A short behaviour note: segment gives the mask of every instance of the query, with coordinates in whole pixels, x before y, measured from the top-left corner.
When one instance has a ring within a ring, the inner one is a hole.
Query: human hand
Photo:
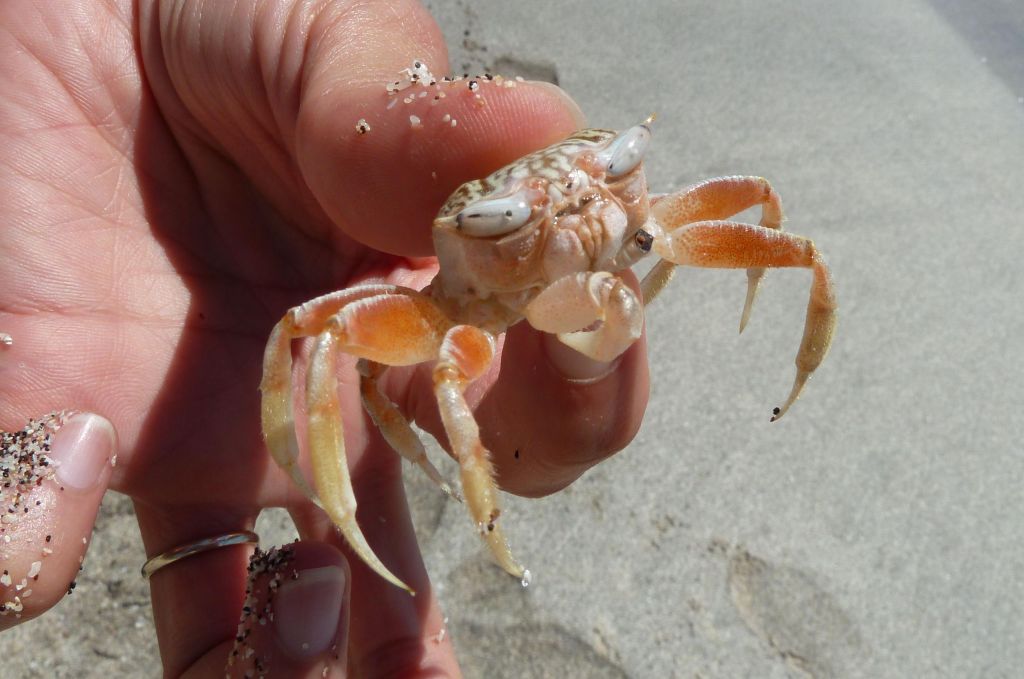
[[[340,538],[270,461],[260,435],[258,391],[262,354],[269,330],[286,309],[324,292],[375,279],[420,289],[435,273],[429,226],[438,207],[457,185],[564,136],[583,122],[577,108],[555,88],[535,83],[488,91],[482,108],[469,96],[448,96],[442,109],[460,121],[456,128],[409,127],[413,105],[386,110],[385,83],[418,58],[442,73],[447,57],[441,34],[427,12],[415,2],[83,2],[48,4],[12,0],[0,6],[0,91],[0,214],[3,218],[0,326],[15,342],[0,351],[1,424],[14,429],[31,416],[63,408],[104,414],[114,424],[118,445],[103,420],[89,420],[93,438],[78,436],[70,423],[63,434],[97,471],[85,490],[59,492],[46,482],[47,511],[18,526],[2,558],[23,568],[27,546],[53,534],[69,549],[52,554],[21,619],[38,615],[57,601],[77,567],[81,542],[89,533],[104,487],[132,495],[148,554],[205,537],[250,528],[262,507],[289,506],[307,548],[329,561]],[[484,377],[469,394],[504,489],[530,497],[554,492],[627,443],[638,427],[648,389],[643,342],[638,342],[612,366],[595,365],[521,323],[507,334],[500,369]],[[356,380],[342,378],[341,395],[349,459],[359,506],[387,520],[362,525],[375,552],[420,594],[414,600],[351,559],[349,665],[358,674],[458,671],[449,640],[431,641],[443,623],[413,536],[396,457],[361,413]],[[234,547],[207,552],[162,569],[151,579],[154,610],[166,674],[220,672],[234,636],[244,595],[246,550]],[[441,432],[428,370],[391,369],[382,383],[391,399],[428,431]],[[531,453],[515,461],[509,433]],[[369,119],[373,132],[357,136],[354,122]],[[301,662],[323,664],[327,651]],[[596,382],[574,379],[608,372]],[[117,451],[117,467],[105,463]]]

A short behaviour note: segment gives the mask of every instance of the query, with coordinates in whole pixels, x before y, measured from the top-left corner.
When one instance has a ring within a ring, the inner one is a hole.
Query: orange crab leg
[[[659,235],[652,246],[659,256],[676,264],[710,268],[749,268],[798,267],[813,269],[813,276],[803,338],[796,358],[797,374],[791,393],[782,407],[776,409],[772,421],[781,418],[798,397],[805,383],[827,354],[835,328],[837,303],[829,270],[810,239],[761,226],[724,221],[703,221],[684,226],[670,233]]]
[[[314,481],[324,509],[344,536],[348,544],[368,566],[388,581],[412,593],[412,589],[387,569],[370,547],[356,520],[356,503],[348,470],[341,420],[341,409],[338,401],[336,380],[338,340],[329,329],[319,336],[312,357],[307,383],[308,435]]]
[[[485,372],[493,359],[495,350],[495,340],[491,335],[474,326],[460,325],[450,329],[444,339],[433,375],[435,392],[441,416],[453,453],[459,461],[464,495],[472,517],[498,563],[507,572],[521,579],[525,586],[529,581],[529,573],[514,558],[497,520],[500,514],[493,466],[481,441],[479,429],[464,395],[466,386]]]
[[[362,298],[347,305],[327,321],[325,330],[319,335],[311,358],[307,385],[308,434],[313,470],[314,483],[324,509],[358,555],[376,572],[390,582],[412,593],[411,589],[387,569],[371,549],[356,521],[356,503],[347,464],[341,421],[342,415],[337,393],[337,357],[339,352],[390,365],[409,365],[430,360],[437,356],[444,333],[451,324],[429,298],[412,290],[398,289],[399,293]]]
[[[327,319],[346,305],[363,298],[398,292],[398,287],[389,285],[366,285],[324,295],[289,310],[272,331],[265,351],[260,389],[262,396],[262,428],[267,447],[278,466],[285,471],[296,485],[310,500],[320,506],[319,501],[298,467],[298,447],[293,419],[291,378],[292,370],[291,344],[293,339],[315,335],[321,332]]]
[[[409,365],[436,358],[444,333],[452,324],[427,297],[415,291],[394,286],[370,285],[330,294],[289,311],[272,333],[265,357],[263,383],[263,420],[265,439],[275,459],[309,498],[324,509],[356,553],[375,571],[390,582],[411,592],[410,588],[388,570],[371,549],[355,519],[356,503],[347,466],[337,390],[337,353],[341,351],[363,358],[394,365]],[[315,493],[304,479],[297,463],[298,453],[291,408],[291,339],[316,334],[317,341],[310,359],[306,389],[308,424],[307,430],[311,455]]]
[[[761,226],[781,230],[783,215],[780,198],[765,178],[751,176],[730,176],[709,179],[677,192],[652,201],[652,214],[665,231],[671,231],[685,224],[699,221],[720,220],[728,218],[754,206],[760,205],[762,209]],[[671,279],[676,267],[670,262],[661,261],[656,264],[642,281],[642,290],[645,304],[650,303]],[[740,333],[744,329],[749,319],[758,288],[765,271],[764,267],[753,267],[747,269],[748,283],[746,299],[740,323]]]
[[[361,359],[356,366],[361,378],[360,387],[363,404],[369,414],[389,445],[405,459],[416,465],[446,494],[461,502],[462,498],[442,476],[429,459],[422,442],[407,420],[392,401],[379,388],[378,379],[388,367],[384,365]]]

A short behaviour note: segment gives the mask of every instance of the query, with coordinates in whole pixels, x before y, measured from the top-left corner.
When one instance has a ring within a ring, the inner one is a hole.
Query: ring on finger
[[[228,533],[191,542],[178,546],[150,558],[141,568],[141,576],[147,580],[157,571],[176,562],[194,555],[220,548],[242,544],[258,544],[259,536],[253,531],[246,530]]]

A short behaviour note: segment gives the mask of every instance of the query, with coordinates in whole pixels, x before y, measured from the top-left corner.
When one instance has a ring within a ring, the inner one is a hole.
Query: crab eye
[[[639,229],[634,236],[634,241],[637,247],[644,253],[646,253],[650,251],[653,245],[654,240],[654,236],[643,229]]]
[[[456,215],[455,220],[457,229],[469,235],[479,237],[488,237],[504,235],[524,226],[529,220],[531,215],[531,208],[524,195],[515,195],[509,197],[479,202],[468,207]]]
[[[642,160],[650,139],[650,130],[645,123],[633,127],[616,137],[602,154],[602,158],[606,160],[607,174],[610,178],[621,176],[636,168]]]

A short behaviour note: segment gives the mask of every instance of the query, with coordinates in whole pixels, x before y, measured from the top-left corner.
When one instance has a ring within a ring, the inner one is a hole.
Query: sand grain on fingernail
[[[257,548],[250,559],[245,594],[245,598],[232,650],[228,659],[228,669],[235,665],[248,662],[255,677],[265,674],[268,670],[267,662],[259,656],[249,642],[253,629],[257,626],[263,626],[274,619],[273,603],[275,594],[286,577],[298,577],[294,570],[290,575],[285,571],[294,558],[294,550],[289,546],[264,551]]]
[[[12,543],[12,533],[20,522],[36,508],[42,506],[42,500],[31,500],[32,491],[54,476],[58,463],[50,455],[54,435],[74,413],[62,411],[48,414],[38,419],[30,419],[22,429],[10,432],[0,431],[0,545],[6,546]],[[43,566],[42,559],[32,562],[26,575],[17,579],[6,569],[0,575],[0,584],[7,592],[0,592],[0,617],[13,613],[19,618],[23,607],[21,600],[29,596],[33,590],[27,588],[29,580],[37,581]],[[41,558],[48,556],[54,550],[42,546]],[[20,595],[10,598],[12,586]],[[8,556],[0,549],[0,561]],[[46,535],[45,542],[50,544],[51,536]]]

